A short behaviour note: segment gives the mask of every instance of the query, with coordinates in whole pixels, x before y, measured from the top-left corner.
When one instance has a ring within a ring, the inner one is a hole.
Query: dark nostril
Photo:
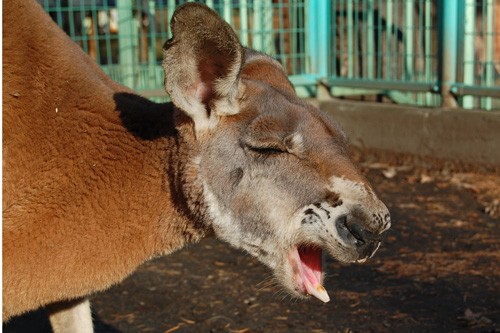
[[[369,230],[362,227],[362,221],[355,217],[354,216],[345,214],[340,216],[335,219],[335,225],[339,236],[350,244],[354,246],[360,260],[371,257],[377,250],[381,243],[387,235],[387,232],[378,233],[374,233]]]
[[[338,234],[344,239],[348,240],[353,243],[357,246],[362,246],[365,244],[366,240],[364,235],[365,231],[361,227],[360,225],[353,223],[349,223],[346,215],[342,215],[336,218],[335,223],[337,230]]]
[[[337,217],[335,221],[336,226],[339,228],[343,229],[347,229],[347,215],[342,215],[338,217]]]
[[[386,234],[385,232],[381,234],[377,235],[364,228],[358,223],[356,223],[360,221],[358,219],[352,216],[344,215],[339,216],[335,220],[335,225],[338,233],[340,237],[346,240],[357,247],[359,252],[365,254],[365,252],[371,254],[375,248],[375,245],[378,244],[385,238]]]
[[[357,224],[353,223],[354,224],[347,224],[347,227],[356,240],[355,243],[359,246],[363,245],[366,241],[366,237],[365,236],[367,232]]]
[[[353,237],[347,226],[347,215],[341,215],[335,219],[335,226],[337,230],[338,235],[343,239],[348,240],[352,240]]]

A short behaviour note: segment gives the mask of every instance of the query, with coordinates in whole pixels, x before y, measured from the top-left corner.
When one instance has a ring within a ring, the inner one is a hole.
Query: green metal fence
[[[452,92],[461,98],[461,105],[466,108],[481,108],[485,109],[500,108],[499,97],[500,75],[500,0],[485,0],[479,1],[461,0],[461,6],[457,9],[459,18],[458,31],[458,56],[457,83],[452,86]],[[479,98],[473,96],[484,96]],[[492,94],[496,99],[491,98]]]
[[[330,42],[334,54],[330,59],[330,74],[325,81],[331,86],[333,95],[374,93],[387,96],[396,102],[431,106],[440,105],[438,78],[438,62],[436,15],[436,6],[430,0],[408,1],[387,0],[343,1],[331,1]]]
[[[319,85],[325,86],[333,96],[374,96],[378,100],[389,99],[397,103],[427,106],[461,106],[467,108],[500,109],[500,27],[500,0],[251,0],[200,0],[213,8],[234,27],[244,45],[260,50],[276,58],[283,64],[300,95],[315,96]],[[186,1],[172,0],[38,0],[62,28],[94,58],[113,79],[137,90],[147,97],[163,96],[162,44],[170,37],[169,22],[175,7]]]

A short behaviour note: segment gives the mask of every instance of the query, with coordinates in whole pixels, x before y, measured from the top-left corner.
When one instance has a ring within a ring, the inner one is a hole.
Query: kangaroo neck
[[[128,93],[117,93],[114,97],[120,120],[126,130],[127,135],[132,136],[135,144],[128,144],[132,149],[135,161],[134,172],[137,176],[133,177],[135,184],[130,190],[135,192],[137,196],[131,199],[130,205],[136,207],[137,217],[143,220],[147,218],[150,224],[147,235],[149,251],[153,256],[166,254],[181,247],[186,243],[194,242],[211,233],[210,227],[206,226],[201,222],[205,213],[202,198],[202,185],[199,180],[196,161],[197,151],[197,146],[192,124],[188,117],[174,107],[172,103],[157,104],[136,95]],[[129,215],[128,220],[135,217]]]

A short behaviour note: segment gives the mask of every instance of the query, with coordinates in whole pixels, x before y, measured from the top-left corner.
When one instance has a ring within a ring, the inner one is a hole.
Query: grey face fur
[[[275,275],[285,288],[297,296],[311,294],[326,302],[329,298],[321,285],[321,248],[337,259],[344,262],[363,261],[374,253],[380,244],[383,232],[390,227],[390,213],[347,157],[345,136],[336,123],[297,97],[279,64],[265,55],[242,48],[230,27],[212,11],[200,5],[191,4],[179,8],[174,16],[172,25],[173,39],[166,44],[165,56],[166,88],[176,105],[193,119],[199,153],[190,162],[202,189],[207,212],[204,222],[212,227],[216,235],[236,247],[247,251],[273,270]],[[185,61],[179,64],[179,54]]]

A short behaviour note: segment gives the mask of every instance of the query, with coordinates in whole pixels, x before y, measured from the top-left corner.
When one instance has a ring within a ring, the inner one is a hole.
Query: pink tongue
[[[301,247],[303,248],[299,248],[299,254],[301,261],[301,274],[304,281],[309,281],[312,286],[320,284],[322,269],[321,254],[321,250],[312,248],[305,248]]]
[[[307,292],[311,295],[316,297],[324,302],[328,302],[330,300],[325,290],[321,284],[322,267],[321,250],[319,249],[301,247],[298,250],[300,258],[301,263],[300,272],[301,277]]]

